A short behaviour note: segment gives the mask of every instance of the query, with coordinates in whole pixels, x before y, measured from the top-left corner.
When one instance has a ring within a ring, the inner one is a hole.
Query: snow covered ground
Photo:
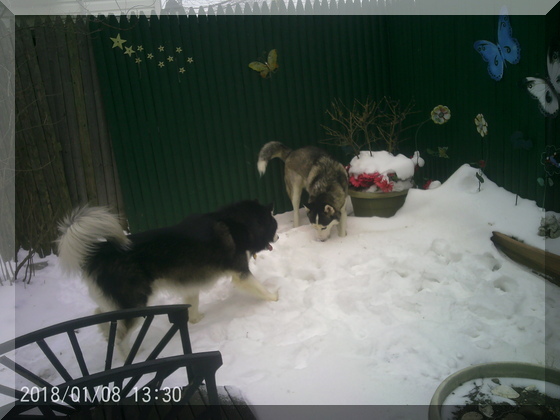
[[[495,248],[489,238],[494,230],[513,235],[531,245],[545,248],[545,240],[536,234],[543,213],[534,202],[521,199],[516,207],[514,195],[487,180],[479,193],[475,170],[465,165],[440,187],[432,190],[411,190],[404,207],[392,219],[348,217],[348,237],[339,238],[335,229],[327,242],[317,242],[310,225],[292,228],[292,212],[278,215],[280,237],[272,252],[264,251],[251,264],[254,275],[270,290],[279,290],[279,302],[263,302],[233,289],[228,279],[221,279],[215,287],[201,295],[200,308],[206,318],[190,328],[194,351],[220,350],[224,362],[217,375],[218,385],[235,385],[250,403],[258,405],[427,405],[440,382],[450,374],[469,365],[494,361],[518,361],[559,366],[560,332],[554,326],[560,325],[560,289],[507,258]],[[0,287],[0,316],[4,322],[12,322],[13,313],[8,302],[15,289],[15,334],[19,335],[65,320],[91,314],[95,308],[83,283],[77,278],[62,275],[55,256],[50,256],[30,284]],[[80,340],[93,350],[103,338],[96,329],[80,333]],[[24,355],[48,379],[54,371],[44,359]],[[546,241],[546,249],[560,253],[560,239]],[[156,303],[181,303],[176,297],[161,295]],[[60,343],[59,353],[69,352],[67,344]],[[3,329],[3,338],[14,331]],[[103,366],[102,354],[96,363]]]

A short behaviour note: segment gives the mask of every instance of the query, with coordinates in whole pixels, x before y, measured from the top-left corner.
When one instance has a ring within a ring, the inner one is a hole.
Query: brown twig
[[[332,120],[338,125],[337,129],[327,126],[322,126],[329,137],[321,142],[351,148],[354,155],[358,156],[364,145],[371,152],[375,149],[384,149],[393,154],[398,148],[398,144],[402,141],[401,134],[412,126],[404,127],[404,122],[408,115],[415,113],[413,100],[403,107],[400,102],[384,96],[380,101],[373,101],[369,98],[363,103],[355,99],[351,110],[339,100],[334,100],[331,104],[331,109],[326,111]]]

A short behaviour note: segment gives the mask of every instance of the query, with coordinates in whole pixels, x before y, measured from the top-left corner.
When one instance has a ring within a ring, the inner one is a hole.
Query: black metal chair
[[[90,418],[95,410],[109,410],[112,418],[127,418],[127,407],[141,413],[140,418],[177,418],[177,412],[187,407],[191,398],[205,382],[207,400],[199,417],[220,418],[219,400],[215,379],[216,370],[223,364],[219,351],[192,353],[188,329],[188,305],[169,305],[117,311],[99,314],[65,322],[39,330],[0,344],[0,363],[15,373],[16,380],[14,389],[4,384],[0,385],[0,393],[15,398],[14,407],[9,411],[8,418],[51,418],[63,416],[74,418]],[[104,370],[91,374],[75,331],[82,328],[109,323]],[[60,383],[51,383],[25,367],[23,361],[7,355],[27,346],[37,346],[61,378]],[[113,366],[113,358],[116,340],[118,320],[145,318],[122,366]],[[139,350],[154,319],[158,315],[167,317],[171,325],[144,361],[134,362]],[[62,334],[68,337],[80,374],[72,376],[45,340]],[[163,381],[173,373],[185,368],[185,386],[162,390]],[[178,332],[181,340],[183,354],[157,358]],[[31,384],[23,389],[22,383]]]

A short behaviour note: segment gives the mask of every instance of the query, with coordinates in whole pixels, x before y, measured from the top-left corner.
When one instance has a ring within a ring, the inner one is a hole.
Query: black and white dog
[[[150,297],[160,287],[170,289],[182,296],[190,306],[190,322],[198,322],[202,317],[198,310],[198,296],[200,288],[209,287],[220,277],[231,275],[234,285],[262,299],[276,301],[279,295],[268,291],[253,276],[249,268],[249,258],[261,250],[272,249],[270,244],[277,240],[277,223],[272,214],[272,206],[264,206],[255,201],[243,201],[211,213],[191,215],[177,225],[125,236],[117,216],[102,207],[83,207],[75,210],[59,224],[60,236],[58,240],[59,259],[63,267],[71,271],[80,271],[89,286],[90,293],[102,312],[113,310],[146,306]],[[124,325],[119,331],[119,336],[123,337],[132,325]]]
[[[277,141],[266,143],[260,150],[257,166],[260,174],[264,175],[269,160],[279,158],[285,162],[285,174],[284,179],[287,193],[292,203],[294,214],[293,227],[299,227],[299,215],[300,199],[304,188],[309,194],[307,207],[309,221],[316,230],[318,239],[324,241],[329,238],[332,227],[338,224],[338,234],[342,237],[346,236],[346,224],[347,216],[345,204],[348,191],[348,175],[343,165],[336,161],[323,150],[313,146],[309,146],[294,150]]]

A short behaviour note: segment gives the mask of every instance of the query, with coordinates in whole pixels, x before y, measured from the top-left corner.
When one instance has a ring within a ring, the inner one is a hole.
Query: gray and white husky
[[[345,206],[348,188],[348,175],[343,165],[336,161],[323,150],[313,146],[309,146],[294,150],[277,141],[273,141],[264,145],[260,151],[258,158],[258,170],[261,176],[265,173],[268,162],[274,158],[279,158],[285,162],[285,186],[294,210],[294,216],[293,227],[299,227],[299,212],[301,195],[304,188],[309,193],[309,199],[306,207],[309,221],[316,230],[318,239],[324,242],[330,235],[330,231],[334,225],[338,225],[338,233],[340,237],[346,236],[346,223],[347,215]]]

